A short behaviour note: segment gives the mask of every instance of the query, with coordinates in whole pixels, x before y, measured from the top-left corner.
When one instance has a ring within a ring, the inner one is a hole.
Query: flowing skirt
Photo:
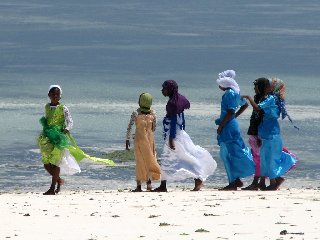
[[[38,137],[38,143],[42,157],[43,164],[51,164],[60,167],[60,175],[72,175],[76,173],[80,173],[81,172],[79,164],[78,164],[81,160],[88,159],[95,162],[102,163],[108,165],[114,166],[115,165],[113,161],[108,159],[99,158],[90,156],[82,151],[77,145],[74,139],[70,133],[68,134],[58,133],[61,134],[61,138],[65,138],[68,140],[66,146],[60,146],[57,144],[53,144],[48,137],[42,134]]]
[[[160,167],[157,161],[156,155],[154,138],[153,133],[151,128],[146,131],[145,129],[141,129],[137,127],[134,142],[134,150],[136,166],[135,171],[136,169],[136,180],[140,182],[145,182],[149,180],[160,180],[160,174],[161,172]]]
[[[179,181],[184,180],[188,178],[198,178],[205,182],[208,176],[212,175],[215,170],[217,166],[216,162],[208,151],[203,148],[199,146],[194,144],[188,134],[183,130],[177,130],[176,138],[174,139],[175,149],[176,150],[172,150],[169,146],[169,141],[166,137],[163,152],[160,159],[161,163],[161,179],[171,181]]]
[[[221,132],[217,137],[218,139],[218,143],[220,146],[220,157],[223,161],[227,174],[229,183],[233,182],[238,178],[246,177],[255,174],[255,164],[250,150],[245,144],[241,136],[238,122],[236,119],[232,119],[224,126]]]
[[[255,165],[253,161],[251,152],[249,148],[244,146],[242,139],[241,140],[227,143],[221,142],[220,145],[220,157],[223,161],[227,174],[229,183],[233,182],[238,178],[248,177],[254,174],[255,170]]]
[[[265,176],[271,179],[282,176],[295,166],[298,159],[295,155],[291,153],[286,149],[282,147],[282,140],[280,135],[274,135],[269,139],[262,139],[262,144],[260,153],[261,169],[261,176]]]
[[[63,152],[62,150],[62,156],[61,160],[59,164],[60,170],[60,175],[73,175],[77,173],[80,173],[81,171],[80,167],[78,163],[68,150],[64,150]]]

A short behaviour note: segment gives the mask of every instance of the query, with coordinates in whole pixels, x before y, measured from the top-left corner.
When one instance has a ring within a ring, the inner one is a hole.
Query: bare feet
[[[136,189],[131,190],[131,192],[142,192],[142,189],[137,187]]]
[[[244,188],[242,188],[242,190],[257,191],[259,189],[258,185],[260,177],[256,176],[254,176],[254,178],[251,184],[248,186]]]
[[[237,188],[238,187],[240,188],[243,187],[243,183],[238,177],[234,182]]]
[[[160,186],[160,187],[153,189],[152,192],[167,192],[167,188],[165,187]]]
[[[55,195],[55,192],[53,188],[50,188],[49,190],[42,194],[45,195]]]
[[[190,190],[193,191],[198,191],[204,186],[203,181],[199,179],[195,179],[195,185],[194,189]]]
[[[151,183],[147,183],[147,191],[151,191],[152,190],[152,186]]]
[[[267,187],[265,183],[266,182],[259,182],[258,187],[261,191],[265,191]]]
[[[218,189],[221,191],[236,191],[239,186],[240,189],[243,185],[243,183],[238,177],[236,180],[230,183],[225,187]]]
[[[274,184],[270,184],[270,185],[266,187],[265,191],[276,191],[277,190],[277,186]]]
[[[279,189],[281,184],[285,181],[285,179],[281,177],[277,177],[276,179],[277,189]]]
[[[228,185],[222,188],[218,189],[220,191],[237,191],[237,187],[235,183],[236,182],[233,182]]]
[[[257,191],[259,189],[258,184],[252,184],[254,183],[251,184],[248,186],[244,188],[241,189],[243,190]]]
[[[136,189],[131,190],[131,192],[142,192],[142,189],[140,184],[138,185],[137,185]]]
[[[59,178],[57,182],[57,187],[55,191],[56,194],[60,192],[61,185],[64,185],[64,180],[61,178]]]
[[[150,178],[147,182],[147,191],[151,191],[152,189],[151,181]]]
[[[274,191],[279,190],[280,185],[285,181],[285,179],[281,177],[276,177],[278,178],[273,179],[272,183],[270,183],[270,184],[266,189],[266,191]]]

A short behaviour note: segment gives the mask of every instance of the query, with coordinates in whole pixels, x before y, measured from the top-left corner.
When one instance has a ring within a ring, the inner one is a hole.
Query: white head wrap
[[[60,86],[61,85],[50,85],[48,91],[48,95],[50,91],[52,88],[58,88],[60,91],[60,97],[62,94],[62,90]]]
[[[234,70],[226,70],[226,71],[219,73],[219,78],[217,80],[217,84],[222,87],[225,88],[232,88],[236,93],[240,93],[240,89],[238,84],[237,83],[234,79],[236,75]]]

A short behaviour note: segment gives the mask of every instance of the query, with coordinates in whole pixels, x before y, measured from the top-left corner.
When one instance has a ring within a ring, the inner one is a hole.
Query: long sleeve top
[[[132,112],[127,129],[126,136],[126,140],[130,140],[131,136],[132,128],[135,123],[136,119],[136,117],[140,114],[144,114],[142,113],[141,113],[140,109],[135,110],[137,111]],[[152,128],[153,127],[152,131],[154,132],[156,128],[156,112],[153,110],[151,110],[150,114],[154,115],[155,116],[154,119],[153,124]]]
[[[163,120],[163,129],[164,139],[166,139],[168,137],[172,139],[176,138],[177,130],[177,129],[181,130],[185,130],[185,123],[184,112],[182,112],[173,116],[166,116]]]

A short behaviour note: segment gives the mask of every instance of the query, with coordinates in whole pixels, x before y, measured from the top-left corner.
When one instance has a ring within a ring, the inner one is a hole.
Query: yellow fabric
[[[50,105],[48,103],[45,107],[45,118],[46,116],[48,126],[52,126],[54,125],[61,126],[61,129],[63,129],[65,125],[65,121],[64,117],[63,106],[64,105],[60,104],[55,108],[50,109]]]
[[[61,160],[62,154],[62,150],[59,149],[52,144],[48,138],[43,133],[38,137],[37,141],[40,148],[40,150],[42,157],[42,162],[45,164],[52,164],[58,166]],[[45,109],[45,118],[46,116],[48,126],[58,126],[62,130],[64,127],[64,120],[63,105],[61,104],[56,107],[57,108],[50,109],[50,104],[46,104]]]
[[[63,153],[64,149],[60,149],[51,142],[50,142],[49,138],[44,135],[44,133],[41,133],[37,140],[40,150],[42,157],[42,162],[45,164],[51,164],[59,166]],[[95,162],[103,163],[112,166],[116,165],[112,160],[99,158],[90,156],[82,151],[77,145],[76,142],[70,133],[66,134],[69,144],[65,147],[76,160],[78,162],[85,158],[89,159]],[[57,126],[61,131],[61,135],[65,126],[65,122],[63,108],[62,103],[55,108],[50,109],[50,105],[48,103],[45,107],[45,115],[47,122],[48,126]]]
[[[156,156],[154,137],[153,128],[152,126],[155,116],[151,114],[139,114],[136,118],[135,122],[136,126],[134,142],[134,146],[136,166],[136,181],[158,180],[160,179],[160,167],[157,161]]]

